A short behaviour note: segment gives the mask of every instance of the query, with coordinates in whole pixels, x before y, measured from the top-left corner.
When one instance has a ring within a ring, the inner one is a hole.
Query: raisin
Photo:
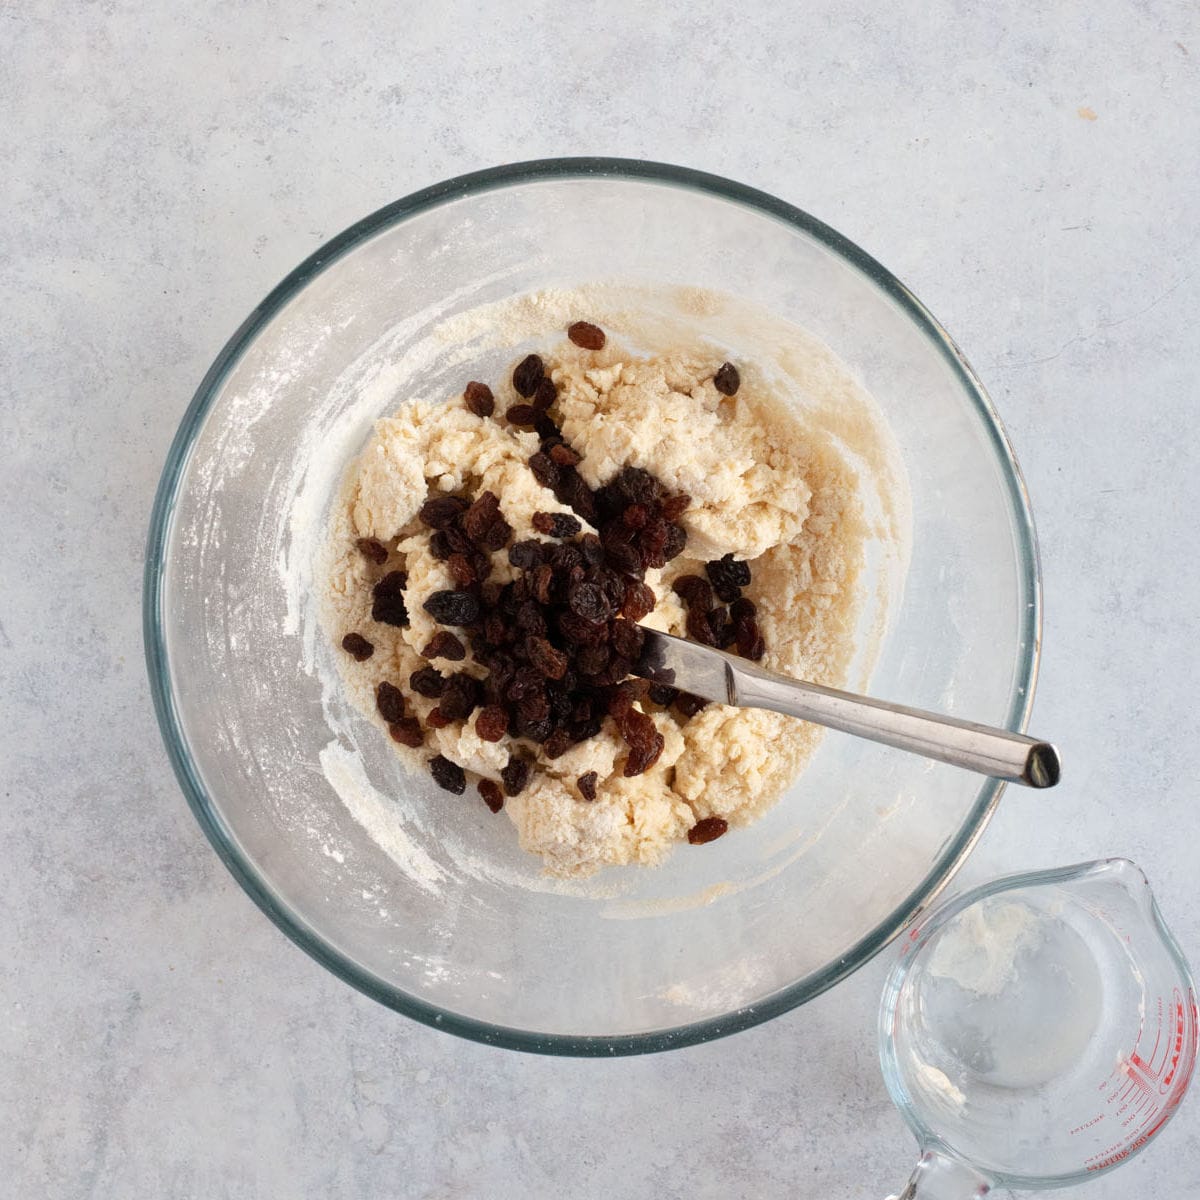
[[[568,666],[568,657],[542,637],[530,637],[526,639],[525,646],[531,665],[549,679],[561,680]]]
[[[618,570],[629,576],[638,577],[644,574],[645,564],[639,550],[628,542],[618,539],[611,539],[605,542],[605,548],[608,561]]]
[[[453,634],[445,630],[441,630],[433,635],[421,652],[422,657],[429,659],[442,658],[451,661],[462,661],[465,657],[466,651],[461,641]]]
[[[553,490],[558,484],[560,473],[558,465],[553,462],[548,453],[539,450],[529,458],[528,464],[538,482],[543,486]]]
[[[734,560],[732,554],[727,554],[720,559],[706,564],[705,569],[717,595],[723,602],[730,603],[739,598],[741,594],[741,589],[747,587],[751,581],[751,572],[747,562]]]
[[[539,383],[531,399],[532,407],[539,413],[544,412],[551,407],[557,398],[557,389],[552,380],[546,375]]]
[[[639,622],[655,608],[655,599],[653,590],[643,582],[635,580],[625,581],[621,612],[629,621]]]
[[[395,741],[411,748],[418,748],[424,743],[424,737],[420,723],[415,717],[407,717],[389,724],[389,733]]]
[[[735,626],[729,615],[729,609],[722,607],[717,607],[707,614],[708,623],[715,643],[718,648],[724,649],[733,644],[736,636]]]
[[[728,829],[728,822],[723,818],[714,816],[701,819],[688,833],[688,842],[693,845],[702,845],[715,840],[725,834]]]
[[[553,490],[557,500],[571,508],[581,517],[590,524],[594,524],[596,517],[596,506],[593,491],[574,467],[553,464],[558,471],[558,482]]]
[[[652,684],[648,693],[650,699],[655,703],[664,707],[670,707],[675,701],[679,694],[678,689],[664,684]]]
[[[540,744],[545,742],[555,732],[555,722],[552,716],[545,717],[524,722],[523,731],[523,736]]]
[[[765,654],[765,643],[756,621],[750,620],[736,626],[736,642],[737,652],[740,656],[752,661],[761,661]]]
[[[582,460],[580,455],[571,447],[563,443],[552,445],[548,452],[553,462],[560,466],[577,466]]]
[[[661,568],[668,562],[667,545],[671,527],[666,522],[656,519],[648,524],[637,537],[642,559],[647,567]]]
[[[580,648],[575,659],[577,670],[586,675],[596,675],[605,670],[611,660],[611,653],[607,645],[588,645]]]
[[[527,398],[533,396],[544,375],[544,364],[539,355],[529,354],[514,369],[512,377],[513,386],[520,395]]]
[[[633,711],[633,705],[638,698],[638,693],[631,683],[624,683],[613,689],[608,702],[608,714],[618,722],[619,727],[628,719]]]
[[[429,545],[432,556],[439,561],[447,561],[452,554],[456,552],[446,531],[435,531],[430,538]]]
[[[492,389],[482,382],[473,381],[468,383],[464,391],[464,400],[469,410],[477,416],[486,418],[493,415],[495,406]]]
[[[484,618],[483,627],[484,637],[487,643],[493,646],[501,646],[511,641],[511,634],[508,626],[502,617],[496,613],[490,613]]]
[[[611,623],[611,639],[613,648],[618,656],[636,663],[641,656],[644,640],[644,632],[640,626],[634,622],[618,618]]]
[[[669,522],[675,522],[687,509],[691,503],[691,496],[685,493],[679,493],[664,500],[661,507],[661,516]]]
[[[576,742],[583,742],[599,735],[603,727],[601,719],[597,717],[592,717],[580,722],[572,723],[571,728],[572,735]]]
[[[740,375],[738,369],[729,361],[723,363],[716,373],[713,380],[715,388],[722,394],[726,396],[734,396],[740,388]]]
[[[633,707],[618,721],[620,732],[630,747],[622,773],[624,777],[629,778],[643,773],[656,763],[664,748],[665,740],[655,727],[651,718]]]
[[[568,604],[571,611],[585,620],[593,622],[605,621],[612,616],[613,609],[608,597],[598,584],[583,582],[572,586],[568,594]]]
[[[553,568],[548,564],[543,563],[533,571],[531,587],[534,598],[538,603],[545,605],[550,603],[554,574]]]
[[[409,625],[409,617],[402,590],[407,586],[407,573],[401,570],[396,570],[388,573],[375,584],[373,592],[372,618],[378,622],[402,628]]]
[[[442,715],[450,720],[465,720],[477,705],[480,693],[480,685],[478,680],[466,673],[458,673],[449,678],[439,704]]]
[[[469,501],[457,496],[437,496],[429,499],[423,504],[418,513],[418,517],[427,527],[437,530],[447,530],[468,507]]]
[[[480,710],[475,719],[474,728],[481,740],[489,742],[498,742],[508,730],[509,719],[507,711],[501,705],[487,705]]]
[[[405,602],[401,595],[378,598],[374,601],[372,607],[372,619],[379,623],[405,629],[409,624],[409,616]]]
[[[657,505],[661,494],[661,486],[652,474],[641,468],[626,465],[618,474],[614,481],[617,492],[625,500],[625,506],[632,504]]]
[[[543,744],[542,752],[548,759],[556,759],[566,752],[572,745],[574,740],[569,732],[565,729],[558,729],[551,734]]]
[[[537,419],[538,411],[531,404],[519,403],[509,407],[505,414],[507,421],[511,424],[523,426],[532,426]]]
[[[580,775],[576,781],[577,787],[584,800],[595,801],[597,792],[598,773],[593,770]]]
[[[606,670],[594,678],[594,682],[601,686],[605,686],[618,683],[627,678],[634,665],[632,661],[614,653],[609,665]]]
[[[544,722],[550,722],[550,703],[544,689],[525,693],[516,705],[516,717],[523,730],[527,731]],[[547,728],[542,737],[549,733],[549,728]],[[531,732],[530,736],[537,736]]]
[[[656,732],[651,741],[630,746],[622,772],[624,777],[629,778],[642,774],[656,763],[662,752],[664,739]]]
[[[533,667],[525,667],[516,671],[507,689],[507,695],[510,700],[519,701],[531,696],[539,696],[543,698],[544,676]],[[538,715],[545,715],[548,709],[538,710]]]
[[[378,684],[376,691],[376,705],[380,715],[385,722],[392,723],[401,720],[405,715],[405,701],[403,692],[393,684],[383,681]]]
[[[486,561],[486,569],[481,569],[481,562],[476,559],[476,573],[482,578],[489,574],[491,569],[491,561],[486,552],[502,550],[508,545],[513,535],[513,529],[507,520],[502,515],[497,517],[487,529],[480,541],[480,550]]]
[[[444,676],[436,669],[432,667],[422,667],[412,673],[409,680],[409,686],[417,694],[429,699],[440,699],[444,692],[447,682]]]
[[[688,612],[686,620],[686,631],[689,638],[701,644],[715,648],[719,646],[719,641],[709,621],[709,615],[700,607],[691,607]]]
[[[713,605],[713,590],[711,584],[702,577],[695,575],[681,575],[672,584],[673,591],[683,599],[690,609],[699,609],[705,612]]]
[[[531,773],[531,765],[526,759],[513,755],[501,772],[501,776],[505,793],[508,797],[514,797],[520,794],[527,784]]]
[[[486,535],[490,527],[500,516],[498,497],[491,491],[481,492],[463,513],[461,525],[464,533],[473,542],[479,543]]]
[[[585,576],[589,582],[594,582],[602,588],[614,612],[619,610],[624,604],[627,584],[635,581],[628,580],[620,574],[605,566],[600,568],[590,568],[585,572]]]
[[[599,538],[593,533],[584,533],[576,543],[585,564],[591,568],[603,564],[605,557],[605,553],[603,545]]]
[[[667,563],[679,555],[687,545],[687,534],[685,529],[678,524],[668,523],[667,528],[667,536],[665,545],[663,549],[663,558]]]
[[[458,588],[466,588],[479,581],[471,559],[466,555],[455,553],[446,562],[453,581]]]
[[[543,561],[544,553],[544,544],[535,539],[526,539],[514,543],[509,547],[508,554],[509,562],[514,566],[525,571],[531,570],[537,566]]]
[[[370,658],[374,651],[374,645],[356,631],[348,634],[342,639],[341,646],[348,653],[358,662],[362,662]]]
[[[581,348],[597,351],[604,347],[606,340],[606,336],[603,330],[591,323],[583,321],[576,321],[569,326],[567,331],[570,341]]]
[[[521,605],[516,614],[516,623],[520,630],[527,635],[542,637],[546,635],[548,628],[546,620],[542,607],[536,601],[527,601]]]
[[[478,598],[470,592],[459,590],[442,590],[432,593],[425,601],[423,607],[437,622],[447,625],[463,626],[475,623],[480,617],[480,607]]]
[[[539,533],[558,538],[570,538],[580,533],[582,526],[579,520],[570,514],[560,513],[536,512],[532,518],[532,524]]]
[[[440,729],[445,727],[451,723],[451,718],[447,716],[442,712],[440,707],[436,707],[429,712],[426,718],[426,722],[431,728]]]
[[[407,572],[402,570],[394,570],[386,574],[375,583],[372,589],[373,597],[400,595],[407,586],[408,580]]]
[[[542,442],[542,448],[547,450],[553,439],[561,440],[561,431],[555,422],[544,412],[539,412],[538,416],[534,423],[534,430]]]
[[[607,642],[609,634],[606,624],[588,620],[569,610],[558,614],[557,619],[558,628],[564,638],[569,642],[580,645],[599,645]]]
[[[736,624],[756,617],[757,611],[754,602],[744,597],[739,597],[732,602],[730,610],[731,616]]]
[[[568,575],[577,567],[582,567],[584,560],[582,550],[576,545],[569,542],[550,546],[549,555],[549,563],[556,572]]]
[[[460,796],[465,791],[466,783],[465,773],[462,767],[440,754],[429,760],[429,769],[436,783],[445,790]]]
[[[645,527],[650,519],[650,509],[644,504],[632,504],[625,509],[621,515],[621,521],[628,529],[639,530]]]
[[[730,583],[727,578],[722,578],[719,582],[714,581],[714,589],[717,599],[726,604],[730,604],[741,597],[741,589]]]
[[[568,721],[572,716],[575,706],[570,693],[578,684],[578,677],[572,672],[568,671],[557,685],[548,686],[547,691],[551,715],[559,722]]]
[[[370,561],[377,565],[382,565],[388,559],[388,549],[377,540],[370,538],[358,538],[355,544],[358,550]]]
[[[481,779],[477,786],[480,795],[491,812],[495,814],[500,812],[504,804],[504,797],[500,787],[496,782],[490,779]]]
[[[693,694],[680,691],[674,702],[674,709],[688,720],[696,715],[707,706],[708,701]]]

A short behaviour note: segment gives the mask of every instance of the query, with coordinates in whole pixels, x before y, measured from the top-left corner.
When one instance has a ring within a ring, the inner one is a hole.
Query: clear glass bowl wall
[[[851,243],[794,208],[723,180],[653,164],[573,159],[498,169],[432,188],[365,219],[292,273],[239,330],[206,377],[171,452],[156,505],[146,576],[147,654],[164,737],[191,806],[225,863],[270,917],[320,962],[372,996],[423,1021],[484,1041],[550,1053],[611,1054],[663,1049],[726,1034],[802,1003],[866,961],[944,884],[982,829],[999,792],[994,782],[833,733],[801,780],[763,820],[699,851],[683,846],[662,869],[611,871],[596,889],[548,890],[507,821],[407,774],[377,731],[346,713],[339,730],[379,794],[402,797],[424,815],[405,831],[443,872],[436,885],[404,873],[347,813],[317,759],[332,737],[317,680],[303,670],[303,633],[290,618],[278,568],[279,545],[294,517],[294,474],[365,376],[438,318],[524,291],[608,278],[711,287],[761,304],[819,336],[860,376],[883,409],[902,450],[913,493],[913,553],[905,590],[871,683],[886,698],[1017,728],[1028,710],[1038,650],[1038,573],[1032,526],[1018,471],[986,397],[944,333],[903,287]],[[483,869],[464,872],[441,852],[444,837],[474,845]],[[453,394],[465,381],[458,374],[427,385]],[[362,439],[324,467],[334,479]],[[502,357],[479,364],[477,378],[503,369]]]

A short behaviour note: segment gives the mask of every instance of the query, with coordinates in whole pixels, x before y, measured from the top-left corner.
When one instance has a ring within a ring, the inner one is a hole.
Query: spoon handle
[[[778,675],[740,662],[730,668],[730,703],[767,709],[806,720],[999,779],[1038,788],[1052,787],[1059,781],[1061,770],[1058,752],[1052,744],[1006,730],[849,693]]]

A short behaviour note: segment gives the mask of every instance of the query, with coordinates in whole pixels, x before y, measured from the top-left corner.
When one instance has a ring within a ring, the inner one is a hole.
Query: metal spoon
[[[763,670],[744,659],[645,627],[644,652],[633,673],[719,703],[776,711],[1003,780],[1038,788],[1053,787],[1060,779],[1060,758],[1054,745],[1013,732],[849,693]]]

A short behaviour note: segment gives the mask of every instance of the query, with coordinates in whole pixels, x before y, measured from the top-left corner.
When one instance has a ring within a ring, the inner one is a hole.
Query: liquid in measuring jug
[[[1196,1053],[1197,1023],[1193,985],[1185,962],[1158,913],[1144,875],[1127,860],[1108,861],[1002,880],[954,901],[915,929],[888,982],[881,1017],[881,1057],[890,1092],[924,1146],[967,1168],[961,1185],[921,1189],[916,1175],[907,1195],[983,1196],[990,1184],[1035,1188],[1061,1184],[1109,1169],[1139,1150],[1167,1120],[1186,1090]]]

